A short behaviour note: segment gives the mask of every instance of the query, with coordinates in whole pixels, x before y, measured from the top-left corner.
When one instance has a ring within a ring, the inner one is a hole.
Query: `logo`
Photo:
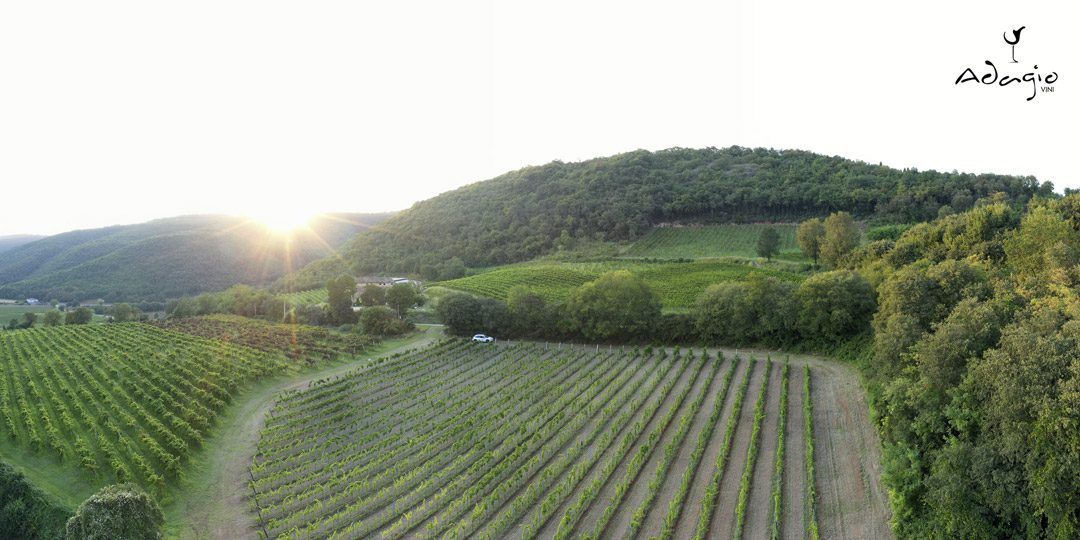
[[[1015,83],[1019,85],[1030,82],[1031,88],[1031,95],[1027,97],[1025,101],[1032,101],[1039,92],[1048,93],[1054,92],[1054,84],[1058,79],[1058,75],[1055,71],[1045,75],[1039,72],[1038,64],[1033,64],[1033,71],[1019,75],[999,73],[997,66],[990,60],[985,60],[984,64],[990,69],[980,76],[971,68],[965,69],[957,78],[954,85],[971,82],[991,86],[996,84],[1001,87],[1006,87]],[[1010,63],[1017,64],[1020,62],[1016,58],[1016,48],[1021,39],[1021,33],[1027,26],[1022,26],[1017,29],[1011,29],[1012,38],[1008,29],[1002,35],[1006,44],[1010,46]]]

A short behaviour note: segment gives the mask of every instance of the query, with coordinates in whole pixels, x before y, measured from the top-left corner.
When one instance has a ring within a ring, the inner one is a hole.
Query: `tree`
[[[342,275],[327,282],[328,302],[328,316],[330,324],[337,325],[353,323],[357,320],[352,308],[352,301],[356,286],[356,280],[351,275]]]
[[[702,293],[693,310],[694,320],[699,334],[707,343],[722,344],[741,344],[750,340],[756,320],[753,306],[748,303],[748,284],[740,282],[721,282],[711,286]]]
[[[481,331],[482,321],[481,305],[476,297],[461,292],[452,292],[442,297],[436,306],[436,311],[449,333],[454,335],[463,336],[471,335]]]
[[[748,282],[726,282],[713,285],[702,294],[692,312],[694,322],[700,336],[710,342],[728,344],[761,343],[772,345],[783,345],[794,341],[797,310],[795,299],[796,285],[773,278],[754,275]]]
[[[842,257],[858,246],[860,238],[860,234],[852,216],[846,212],[837,212],[830,215],[824,222],[824,235],[820,249],[820,256],[828,266],[835,267],[840,264]]]
[[[767,260],[771,260],[771,257],[778,253],[780,242],[780,237],[777,231],[771,227],[766,227],[761,233],[757,241],[756,250],[758,256],[767,258]]]
[[[90,308],[80,307],[74,310],[68,311],[65,315],[65,324],[71,325],[72,324],[89,324],[93,318],[93,312]]]
[[[386,300],[388,305],[397,312],[401,318],[405,317],[409,309],[415,306],[420,300],[420,296],[415,287],[408,283],[398,283],[389,288],[386,294]]]
[[[661,304],[657,295],[640,277],[624,270],[605,273],[594,281],[584,284],[573,293],[566,307],[572,328],[586,339],[602,341],[616,339],[642,340],[652,336],[661,314]]]
[[[467,271],[466,266],[460,257],[455,256],[440,264],[438,268],[438,279],[444,281],[464,277]]]
[[[554,329],[554,324],[551,310],[541,295],[522,286],[514,286],[507,294],[507,306],[510,316],[512,331],[515,335],[534,337],[550,336]]]
[[[23,314],[23,322],[21,326],[23,328],[31,328],[36,322],[38,317],[36,313],[31,312],[27,312]]]
[[[127,322],[140,320],[139,319],[142,314],[140,310],[131,304],[125,303],[120,303],[114,305],[111,310],[111,315],[114,322]]]
[[[149,540],[161,538],[164,519],[160,506],[152,497],[136,485],[130,484],[118,484],[104,487],[81,504],[74,515],[68,520],[66,528],[66,539],[71,540],[111,540],[115,539],[134,540]]]
[[[373,306],[381,306],[386,304],[386,289],[381,286],[373,284],[366,284],[362,290],[360,296],[360,302],[362,306],[370,307]]]
[[[54,309],[48,311],[44,314],[43,323],[46,326],[57,326],[63,324],[63,314],[59,311]]]
[[[875,308],[875,291],[868,281],[856,272],[843,270],[816,274],[806,279],[800,286],[797,293],[800,306],[798,321],[800,328],[805,338],[827,342],[837,342],[844,338],[866,331],[870,328],[870,320]]]
[[[385,306],[372,306],[362,310],[360,314],[360,323],[364,333],[369,335],[378,336],[393,336],[400,335],[410,330],[411,324],[404,321],[391,309]]]
[[[64,522],[70,517],[70,511],[61,506],[35,486],[22,474],[6,463],[0,462],[0,538],[11,539],[44,539],[59,538],[63,536]]]
[[[821,220],[817,218],[813,218],[800,224],[797,230],[797,237],[800,248],[805,255],[813,259],[815,265],[817,264],[820,254],[821,244],[825,235],[825,229]]]

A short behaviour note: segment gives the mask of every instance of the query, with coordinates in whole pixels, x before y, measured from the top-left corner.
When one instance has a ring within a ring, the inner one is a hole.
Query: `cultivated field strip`
[[[0,333],[0,434],[34,452],[50,454],[94,482],[135,482],[161,495],[167,480],[178,478],[192,449],[201,446],[215,420],[244,382],[284,368],[284,358],[242,347],[160,329],[143,324],[67,326]]]
[[[255,534],[277,538],[481,539],[586,538],[812,538],[814,509],[803,506],[817,483],[827,482],[826,493],[852,479],[837,481],[833,476],[846,474],[837,462],[821,463],[815,482],[803,461],[814,441],[806,436],[829,428],[807,404],[808,396],[818,401],[821,390],[806,385],[803,365],[700,351],[529,343],[480,345],[460,340],[449,340],[378,363],[376,367],[313,383],[310,388],[284,393],[269,416],[251,467]],[[835,522],[825,500],[818,500],[820,513]]]
[[[788,388],[789,404],[785,432],[786,450],[784,475],[783,480],[781,537],[787,539],[799,539],[807,537],[806,532],[809,528],[807,506],[810,500],[807,493],[806,446],[804,412],[804,368],[792,369],[789,375]]]
[[[624,255],[638,257],[678,258],[682,257],[695,258],[729,256],[757,257],[756,245],[763,231],[767,228],[771,228],[779,234],[780,240],[779,251],[794,251],[799,249],[796,236],[796,224],[788,223],[776,223],[774,224],[733,224],[680,227],[661,227],[655,228],[628,248]]]

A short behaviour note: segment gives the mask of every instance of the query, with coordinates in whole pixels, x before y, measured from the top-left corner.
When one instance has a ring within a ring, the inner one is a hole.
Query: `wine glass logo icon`
[[[1011,40],[1010,39],[1007,32],[1003,34],[1003,38],[1005,42],[1011,46],[1012,52],[1012,63],[1019,63],[1015,58],[1015,45],[1019,43],[1020,39],[1020,35],[1022,31],[1027,27],[1022,25],[1020,28],[1011,31],[1013,36]]]

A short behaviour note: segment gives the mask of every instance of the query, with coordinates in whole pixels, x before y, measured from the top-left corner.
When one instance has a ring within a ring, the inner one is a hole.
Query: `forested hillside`
[[[226,288],[238,282],[265,286],[288,272],[329,254],[349,238],[386,218],[385,214],[337,214],[322,216],[311,223],[310,229],[298,231],[289,239],[270,231],[260,224],[243,218],[224,216],[187,216],[157,220],[141,224],[75,231],[41,239],[0,254],[0,297],[20,298],[30,296],[68,301],[101,298],[108,300],[158,300]]]
[[[992,204],[909,229],[896,242],[885,240],[865,245],[848,262],[878,285],[878,309],[873,321],[874,337],[869,384],[884,439],[884,480],[891,493],[896,532],[904,538],[1080,538],[1080,247],[1080,195],[1032,203],[1024,212],[1005,204]]]
[[[945,213],[969,209],[978,199],[1000,191],[1011,201],[1024,202],[1037,193],[1050,194],[1051,186],[1028,177],[901,170],[807,152],[734,147],[723,149],[672,149],[656,152],[638,151],[576,163],[555,162],[510,172],[494,179],[465,186],[417,204],[350,242],[344,255],[357,272],[416,273],[430,277],[437,274],[439,265],[456,256],[473,268],[528,260],[584,239],[618,241],[636,239],[660,223],[708,223],[766,221],[791,221],[845,209],[859,218],[911,223],[936,218],[945,206]]]

